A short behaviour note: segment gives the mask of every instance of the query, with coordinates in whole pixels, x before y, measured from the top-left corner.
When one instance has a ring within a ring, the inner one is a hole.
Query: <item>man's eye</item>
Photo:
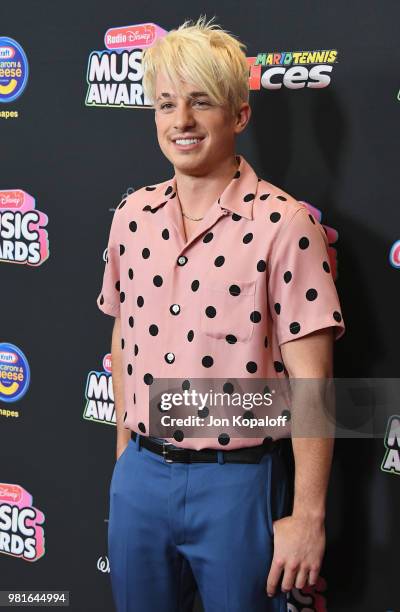
[[[161,105],[160,108],[163,109],[167,107],[167,106],[171,106],[171,103],[165,103]]]
[[[194,102],[200,105],[209,105],[209,103],[205,101],[196,101],[198,102]]]

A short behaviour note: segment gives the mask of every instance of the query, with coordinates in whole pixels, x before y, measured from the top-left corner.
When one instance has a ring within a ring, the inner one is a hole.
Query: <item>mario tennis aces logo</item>
[[[152,45],[156,39],[167,34],[166,30],[153,23],[112,28],[107,31],[104,39],[106,50],[94,51],[90,55],[88,64],[87,77],[88,88],[85,102],[86,106],[136,108],[150,107],[150,103],[144,95],[142,84],[143,72],[141,62],[143,49]]]
[[[337,61],[338,51],[333,49],[327,50],[301,51],[270,52],[260,53],[256,56],[247,58],[250,72],[250,90],[257,90],[263,89],[276,90],[285,87],[289,89],[300,89],[305,88],[318,89],[326,87],[330,84],[333,66]]]

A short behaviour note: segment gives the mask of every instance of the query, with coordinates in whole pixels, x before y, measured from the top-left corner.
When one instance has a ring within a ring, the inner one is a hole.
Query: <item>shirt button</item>
[[[170,310],[171,314],[177,315],[180,311],[180,308],[179,304],[173,304],[172,306],[171,304]]]
[[[177,261],[178,265],[182,266],[188,261],[187,257],[183,256],[180,256]]]
[[[169,363],[173,363],[175,361],[175,357],[174,353],[170,352],[165,355],[165,360]]]

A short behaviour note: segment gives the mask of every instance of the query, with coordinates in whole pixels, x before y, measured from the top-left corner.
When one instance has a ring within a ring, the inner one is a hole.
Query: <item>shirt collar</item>
[[[221,209],[226,209],[241,216],[251,220],[253,219],[253,206],[257,193],[259,179],[253,169],[243,156],[236,155],[239,165],[237,170],[234,176],[221,195],[218,199],[216,203]],[[148,204],[142,209],[154,213],[161,207],[176,197],[176,174],[171,179],[163,183],[158,186],[159,192],[152,204]],[[151,187],[149,191],[154,190]]]

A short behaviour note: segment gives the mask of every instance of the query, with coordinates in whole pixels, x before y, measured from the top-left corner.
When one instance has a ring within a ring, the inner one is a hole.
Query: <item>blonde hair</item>
[[[233,115],[237,113],[241,104],[249,101],[249,69],[244,50],[247,46],[216,24],[211,23],[215,17],[206,22],[206,16],[200,16],[195,24],[192,20],[187,20],[176,29],[169,31],[164,37],[157,39],[154,45],[145,49],[142,56],[143,78],[143,88],[146,96],[154,106],[156,94],[156,78],[159,71],[165,74],[179,93],[181,81],[199,86],[209,95],[212,102],[223,105],[227,103]]]

